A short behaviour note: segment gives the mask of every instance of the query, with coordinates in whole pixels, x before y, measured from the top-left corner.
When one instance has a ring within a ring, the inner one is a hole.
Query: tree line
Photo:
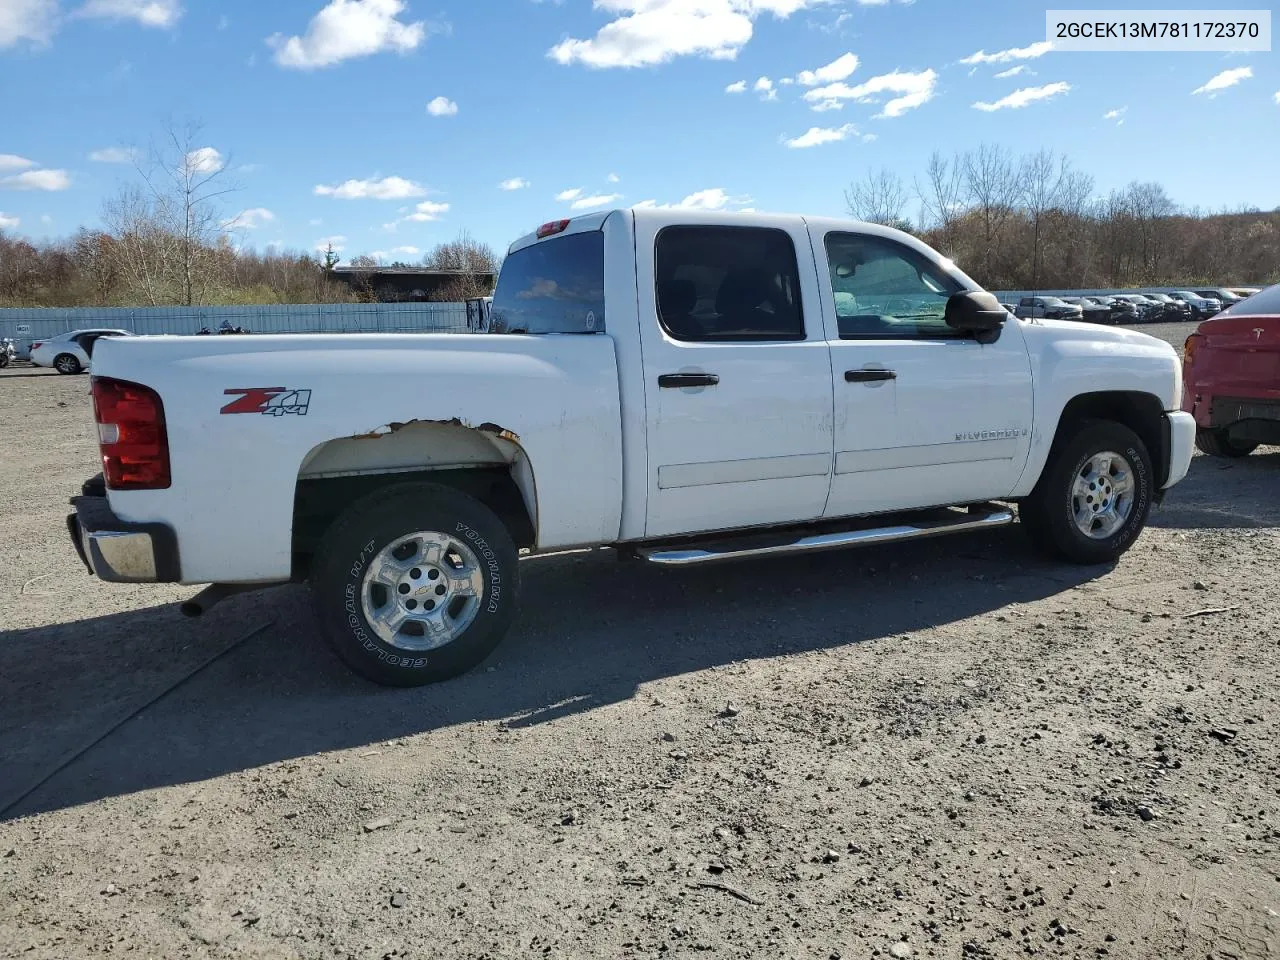
[[[145,157],[135,160],[135,177],[102,205],[102,229],[81,229],[68,239],[38,244],[0,231],[0,307],[51,307],[106,306],[134,307],[348,302],[386,298],[369,280],[379,264],[366,256],[351,260],[350,283],[337,279],[338,256],[331,247],[320,256],[270,248],[265,252],[237,247],[235,239],[240,224],[226,216],[227,198],[236,191],[227,158],[200,144],[198,125],[171,126]],[[495,251],[463,232],[456,240],[438,245],[421,259],[426,269],[495,273],[498,261]],[[429,296],[447,301],[488,294],[486,284],[463,274]]]
[[[1253,209],[1208,213],[1197,208],[1181,210],[1158,182],[1134,182],[1099,196],[1093,176],[1076,168],[1065,154],[1044,150],[1018,157],[1002,145],[983,145],[974,150],[946,155],[934,151],[922,176],[907,182],[892,170],[870,171],[845,191],[847,210],[856,218],[907,229],[949,257],[986,288],[999,290],[1108,289],[1154,286],[1239,285],[1280,281],[1280,209],[1269,212]],[[914,202],[918,214],[914,221],[906,218]]]
[[[1268,212],[1253,209],[1216,213],[1180,209],[1158,182],[1136,182],[1099,196],[1092,176],[1076,168],[1066,155],[1046,150],[1018,157],[1002,145],[984,145],[967,152],[931,155],[923,174],[907,181],[891,169],[869,171],[845,190],[847,211],[856,218],[907,229],[944,253],[987,288],[1017,290],[1249,284],[1280,281],[1280,209]],[[243,250],[233,243],[236,225],[225,217],[225,200],[234,190],[225,160],[198,144],[198,127],[172,128],[136,169],[137,177],[104,204],[101,229],[81,229],[69,239],[38,244],[0,231],[0,306],[179,306],[342,302],[386,298],[386,291],[374,289],[378,261],[356,256],[347,267],[350,283],[335,280],[338,254]],[[432,294],[438,300],[460,300],[489,293],[487,283],[475,275],[497,272],[497,253],[463,231],[456,240],[438,245],[421,260],[428,269],[461,271],[458,278]]]

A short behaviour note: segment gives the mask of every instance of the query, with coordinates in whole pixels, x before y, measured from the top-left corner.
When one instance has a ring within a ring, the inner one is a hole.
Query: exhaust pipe
[[[256,584],[212,584],[188,600],[180,604],[180,610],[183,615],[192,618],[201,616],[217,604],[231,596],[259,589],[264,585]]]

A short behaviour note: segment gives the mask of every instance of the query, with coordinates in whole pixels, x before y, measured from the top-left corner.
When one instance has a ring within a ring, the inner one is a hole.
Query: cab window
[[[947,326],[943,318],[948,297],[962,289],[961,284],[915,250],[891,239],[859,234],[829,233],[825,242],[840,339],[950,338],[964,335]]]

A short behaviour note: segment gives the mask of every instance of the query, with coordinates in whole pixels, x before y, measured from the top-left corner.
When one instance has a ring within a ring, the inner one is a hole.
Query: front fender
[[[1011,497],[1028,496],[1045,467],[1065,409],[1078,397],[1094,394],[1132,394],[1150,397],[1162,412],[1179,409],[1182,387],[1180,362],[1172,347],[1163,341],[1141,333],[1114,328],[1099,328],[1076,323],[1043,321],[1024,325],[1035,388],[1035,409],[1031,446],[1026,467]]]

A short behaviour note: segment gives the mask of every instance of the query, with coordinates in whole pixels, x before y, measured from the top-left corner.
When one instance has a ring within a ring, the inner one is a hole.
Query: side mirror
[[[950,328],[974,334],[975,339],[982,344],[996,341],[1009,314],[993,294],[983,291],[965,291],[950,296],[945,306],[944,321]]]

